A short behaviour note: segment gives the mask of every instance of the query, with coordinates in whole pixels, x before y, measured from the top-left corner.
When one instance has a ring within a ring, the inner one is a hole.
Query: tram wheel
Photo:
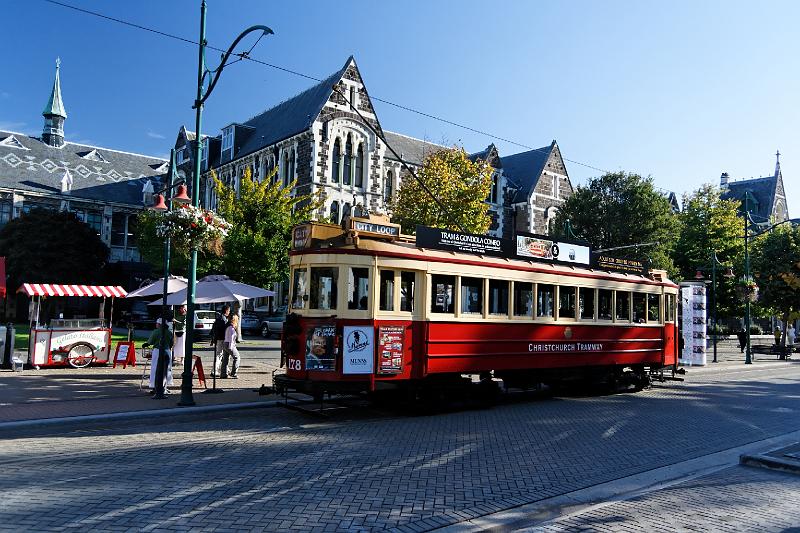
[[[74,368],[84,368],[90,365],[95,360],[94,349],[90,344],[84,342],[80,342],[73,345],[70,349],[67,355],[67,363]]]

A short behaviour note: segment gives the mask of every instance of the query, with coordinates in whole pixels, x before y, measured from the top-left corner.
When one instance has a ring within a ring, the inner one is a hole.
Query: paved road
[[[760,364],[725,372],[710,368],[690,372],[686,384],[669,383],[641,393],[599,397],[572,397],[511,402],[488,410],[471,410],[414,418],[385,409],[348,409],[323,422],[278,407],[247,415],[177,423],[138,424],[30,437],[6,436],[0,443],[0,529],[144,530],[205,528],[327,530],[429,530],[476,518],[800,429],[800,363]],[[676,501],[669,493],[657,492],[603,509],[601,515],[565,517],[576,522],[527,524],[557,530],[582,525],[618,530],[651,524],[639,515],[665,513]],[[725,497],[738,511],[753,513],[747,529],[775,530],[776,522],[758,519],[758,513],[769,512],[771,502],[757,510],[750,498],[736,498],[737,491],[778,488],[781,502],[797,502],[800,491],[795,481],[779,479],[736,481],[741,469],[718,471],[709,483],[725,484]],[[694,503],[696,510],[681,521],[657,523],[662,530],[721,529]],[[714,490],[700,487],[698,494],[713,502]],[[786,514],[787,526],[800,524],[798,515]]]

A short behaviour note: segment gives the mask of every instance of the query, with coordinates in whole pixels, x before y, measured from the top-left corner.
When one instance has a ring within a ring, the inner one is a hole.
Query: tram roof
[[[543,261],[498,257],[417,247],[414,236],[402,235],[399,240],[385,240],[362,236],[356,239],[348,238],[345,231],[338,236],[318,241],[316,246],[290,252],[291,255],[304,254],[344,254],[380,256],[440,263],[463,264],[524,271],[530,271],[580,277],[602,278],[610,281],[635,282],[679,287],[668,279],[665,272],[661,271],[660,279],[648,276],[610,271],[560,263],[551,263]]]

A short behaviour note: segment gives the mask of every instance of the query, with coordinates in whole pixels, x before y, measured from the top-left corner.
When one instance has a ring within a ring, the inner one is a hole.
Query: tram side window
[[[431,311],[437,313],[454,313],[454,308],[455,276],[441,275],[432,275],[431,307]]]
[[[483,279],[462,277],[461,280],[461,312],[476,314],[482,313],[483,295]]]
[[[533,287],[532,283],[520,282],[514,282],[514,315],[521,317],[532,317],[533,313]]]
[[[337,288],[338,268],[334,267],[311,267],[310,309],[331,310],[335,310],[337,306]]]
[[[646,294],[634,292],[632,300],[633,302],[633,322],[638,323],[645,323],[646,314]]]
[[[538,284],[537,289],[537,317],[554,317],[554,298],[555,288],[553,285],[545,284]]]
[[[508,315],[508,306],[509,284],[507,281],[497,280],[489,280],[489,313],[495,315]]]
[[[413,272],[401,271],[400,288],[400,311],[407,312],[413,312],[414,299],[415,295],[415,286],[416,274]]]
[[[592,320],[594,317],[594,309],[595,305],[594,297],[595,293],[594,289],[580,288],[579,291],[579,302],[580,318],[583,320]]]
[[[563,318],[574,319],[576,315],[576,287],[559,286],[559,318]]]
[[[665,299],[666,303],[665,314],[665,321],[671,322],[675,322],[675,306],[674,295],[670,294],[667,294]]]
[[[292,309],[303,309],[305,306],[305,302],[308,298],[307,289],[307,271],[304,269],[296,269],[294,272],[294,278],[292,290]]]
[[[660,298],[658,294],[647,294],[647,306],[648,322],[653,322],[658,323],[660,320]]]
[[[352,267],[349,269],[348,284],[348,309],[367,310],[368,306],[369,282],[369,268]]]
[[[610,290],[602,289],[598,289],[598,320],[612,320],[612,316],[613,292]]]
[[[630,293],[622,291],[616,291],[616,314],[615,318],[619,321],[630,321]]]
[[[395,284],[394,277],[394,271],[390,270],[380,270],[380,280],[379,289],[380,293],[379,298],[379,309],[383,311],[394,311],[394,288]]]

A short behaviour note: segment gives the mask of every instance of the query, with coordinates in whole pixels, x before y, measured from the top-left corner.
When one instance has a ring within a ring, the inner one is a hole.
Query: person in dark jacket
[[[215,350],[215,367],[212,376],[218,376],[221,359],[221,355],[223,354],[226,331],[230,320],[230,305],[225,304],[222,309],[221,313],[217,315],[217,317],[212,327],[211,338],[211,345]]]
[[[744,329],[742,329],[737,332],[737,336],[740,349],[741,353],[744,353],[746,345],[747,340],[746,337],[746,333]]]

